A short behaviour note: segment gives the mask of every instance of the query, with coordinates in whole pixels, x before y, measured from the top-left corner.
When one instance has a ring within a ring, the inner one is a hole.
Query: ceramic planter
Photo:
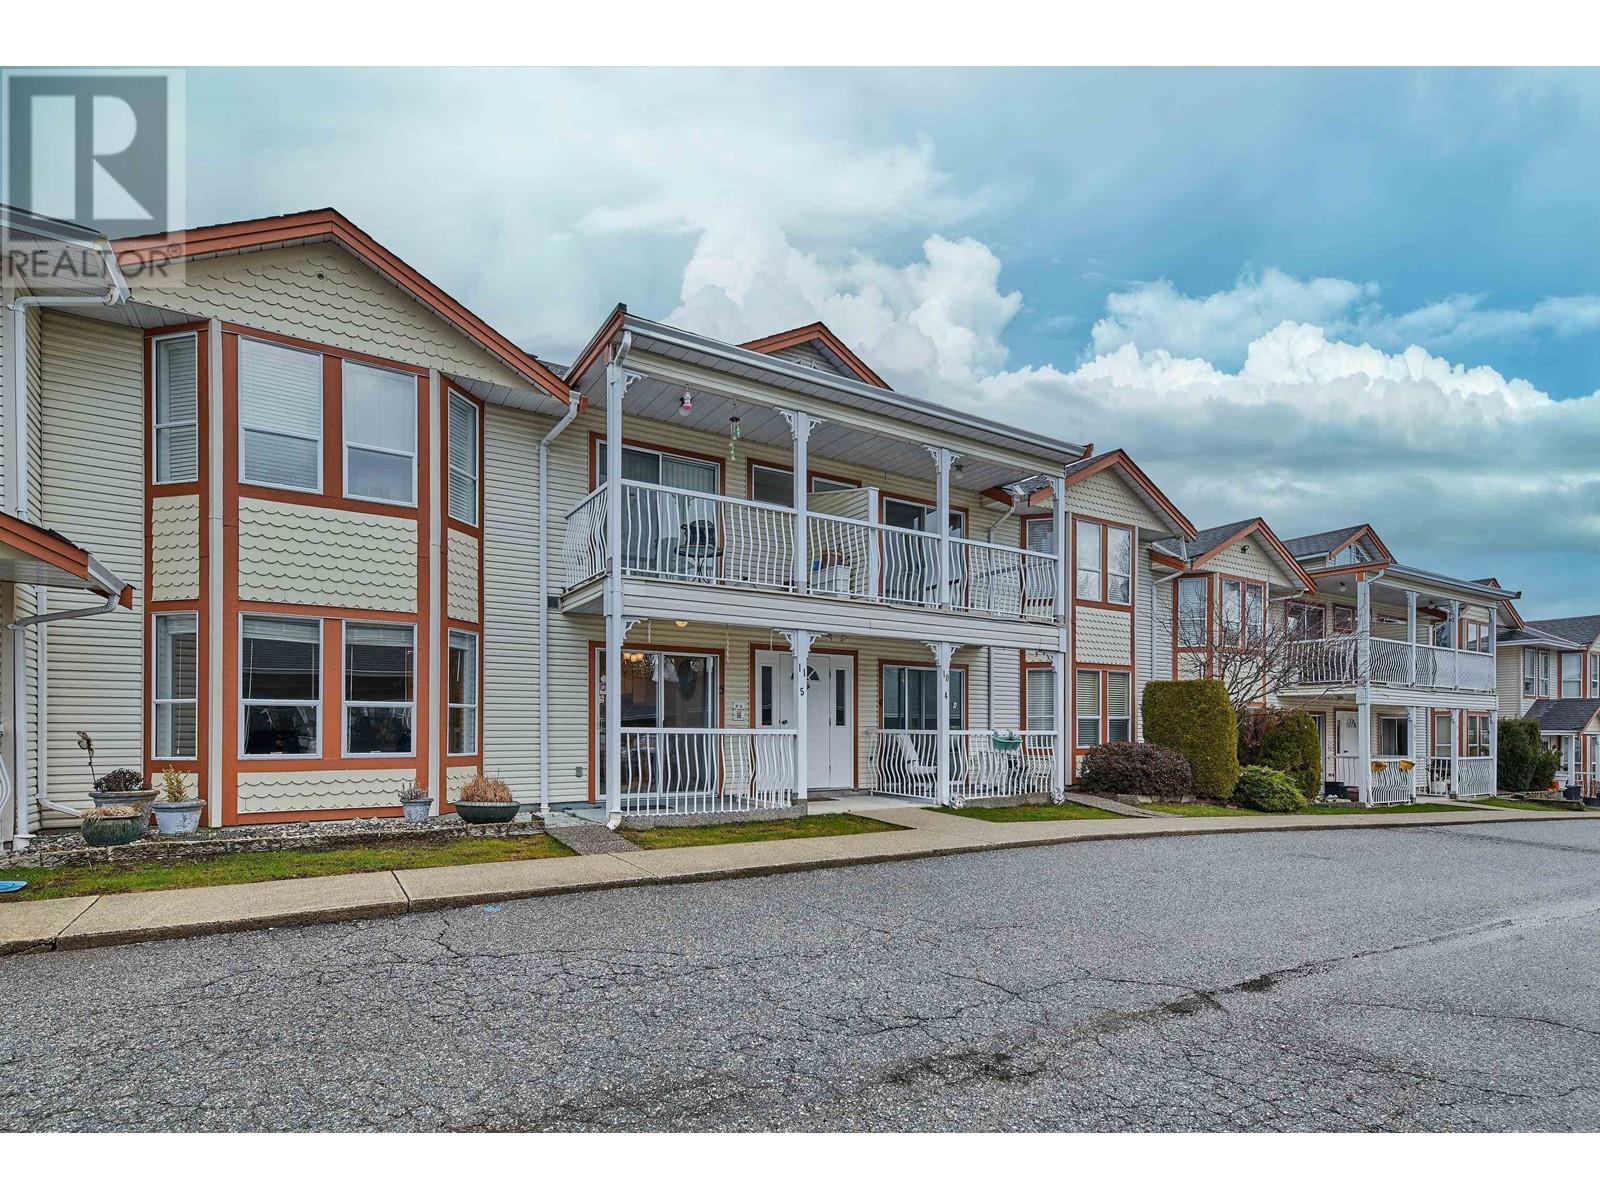
[[[464,822],[475,824],[503,823],[513,820],[519,812],[520,805],[514,801],[506,803],[490,802],[471,802],[457,801],[456,810]]]
[[[424,823],[429,819],[432,806],[432,797],[424,797],[418,800],[401,801],[406,822],[419,824]]]
[[[204,805],[202,800],[196,799],[179,803],[172,803],[165,801],[155,801],[152,806],[158,832],[165,836],[178,836],[196,832]]]
[[[108,847],[124,845],[137,840],[145,830],[147,818],[142,815],[83,820],[81,832],[85,843],[92,847]]]
[[[134,791],[122,792],[102,792],[93,790],[88,794],[97,808],[121,805],[137,808],[146,818],[150,814],[152,803],[160,793],[158,789],[151,788]]]

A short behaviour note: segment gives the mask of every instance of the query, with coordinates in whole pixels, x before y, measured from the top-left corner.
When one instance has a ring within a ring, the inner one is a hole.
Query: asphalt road
[[[1600,821],[1464,828],[1277,833],[1078,844],[735,881],[585,894],[350,924],[0,960],[0,1129],[1537,1129],[1600,1128]]]

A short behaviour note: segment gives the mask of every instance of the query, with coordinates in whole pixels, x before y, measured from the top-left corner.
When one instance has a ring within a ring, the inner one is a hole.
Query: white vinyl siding
[[[152,717],[153,738],[152,757],[159,759],[191,759],[197,756],[197,666],[197,614],[193,612],[162,612],[153,617],[154,670],[153,675]]]
[[[153,482],[159,484],[192,482],[198,479],[198,407],[196,334],[188,333],[157,339],[152,345],[154,451]]]
[[[241,479],[245,483],[313,492],[321,490],[322,384],[322,355],[256,339],[241,338],[238,344],[238,386],[241,435],[240,461]]]
[[[478,407],[452,390],[449,394],[448,415],[448,511],[451,518],[473,526],[478,524],[479,435],[478,424],[480,417]]]
[[[417,382],[414,376],[346,360],[342,366],[342,428],[345,482],[344,493],[347,498],[414,506],[416,489]]]

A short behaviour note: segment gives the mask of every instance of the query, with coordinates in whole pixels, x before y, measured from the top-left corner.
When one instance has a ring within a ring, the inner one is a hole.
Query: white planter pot
[[[424,823],[429,819],[432,806],[432,797],[414,801],[406,801],[402,802],[405,818],[410,823]]]
[[[157,800],[152,806],[158,831],[162,836],[179,836],[196,832],[204,806],[203,800],[196,799],[177,804]]]

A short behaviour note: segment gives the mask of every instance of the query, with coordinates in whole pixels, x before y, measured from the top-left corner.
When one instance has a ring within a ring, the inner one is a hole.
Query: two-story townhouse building
[[[116,243],[110,263],[126,277],[97,297],[8,294],[4,344],[5,506],[11,556],[37,525],[71,539],[48,547],[64,565],[52,573],[12,571],[0,588],[13,636],[2,658],[9,837],[74,823],[91,783],[78,731],[93,737],[97,767],[178,768],[204,800],[210,825],[397,813],[396,790],[414,782],[445,801],[479,767],[506,775],[524,793],[535,785],[537,620],[533,575],[534,452],[540,431],[579,404],[562,379],[337,213],[325,210]],[[57,621],[85,604],[70,587],[74,565],[103,593],[124,580],[120,609]]]
[[[1586,799],[1600,793],[1600,639],[1600,614],[1535,621],[1507,632],[1498,649],[1498,689],[1501,712],[1537,720],[1544,745],[1558,752],[1562,761],[1557,781],[1563,786],[1577,786]]]
[[[444,807],[476,770],[502,775],[524,802],[596,804],[612,817],[795,808],[815,792],[863,789],[944,801],[1060,789],[1088,744],[1138,736],[1138,698],[1150,666],[1151,543],[1195,531],[1127,456],[1040,436],[898,393],[821,325],[734,346],[638,319],[619,307],[567,373],[538,361],[337,213],[325,210],[102,245],[112,286],[30,304],[17,280],[0,345],[7,472],[0,595],[15,631],[1,658],[12,837],[73,824],[91,783],[78,731],[94,737],[98,766],[176,767],[206,801],[210,825],[397,814],[395,792],[409,782],[428,788]]]
[[[1516,638],[1525,632],[1512,601],[1517,595],[1492,580],[1460,580],[1399,563],[1369,524],[1282,540],[1258,517],[1159,544],[1154,562],[1169,573],[1160,579],[1175,676],[1225,678],[1239,703],[1272,704],[1308,711],[1319,728],[1328,790],[1377,804],[1405,802],[1420,794],[1471,796],[1491,793],[1495,785],[1496,715],[1503,702],[1496,694],[1496,648],[1504,627]]]
[[[1098,741],[1135,738],[1150,542],[1193,529],[1124,452],[1098,453],[893,392],[820,325],[738,347],[638,318],[619,307],[566,376],[588,400],[581,415],[552,438],[550,477],[564,570],[549,618],[552,719],[550,801],[605,804],[611,817],[791,807],[817,795],[855,789],[942,803],[1058,790],[1074,777],[1077,753]],[[586,713],[593,737],[574,737],[569,722]]]

